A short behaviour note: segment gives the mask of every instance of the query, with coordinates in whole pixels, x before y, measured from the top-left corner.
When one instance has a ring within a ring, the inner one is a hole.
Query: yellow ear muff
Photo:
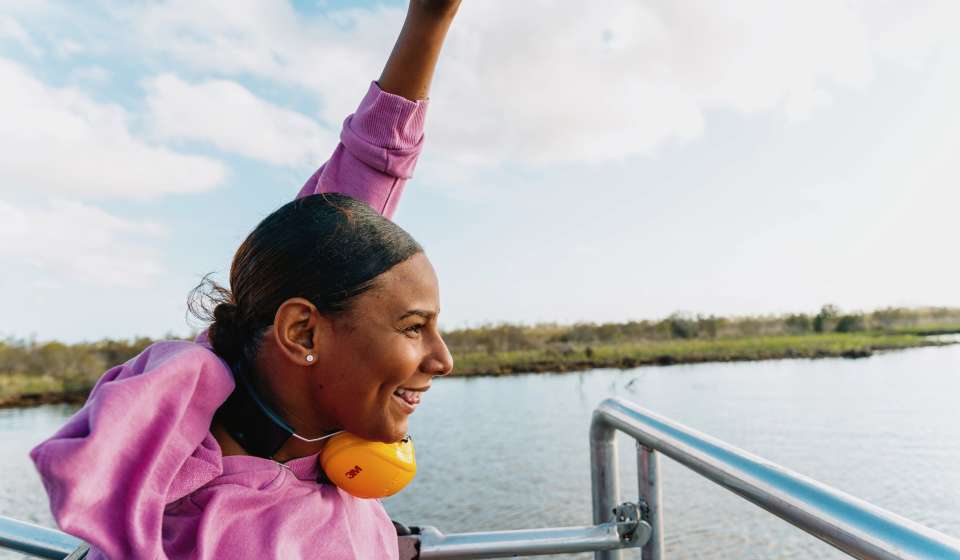
[[[416,475],[416,464],[413,443],[409,435],[399,442],[387,443],[366,440],[346,432],[331,437],[325,445],[319,459],[322,468],[330,481],[340,488],[354,496],[361,498],[381,498],[393,495],[405,487]]]

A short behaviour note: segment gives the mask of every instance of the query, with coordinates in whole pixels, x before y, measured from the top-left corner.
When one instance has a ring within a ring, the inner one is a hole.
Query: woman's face
[[[409,417],[416,409],[435,376],[448,374],[453,367],[452,358],[438,331],[439,296],[437,277],[425,254],[419,253],[378,276],[375,287],[354,299],[349,310],[331,322],[330,338],[317,346],[316,376],[311,376],[313,399],[319,412],[339,427],[366,439],[388,442],[397,441],[407,434]]]

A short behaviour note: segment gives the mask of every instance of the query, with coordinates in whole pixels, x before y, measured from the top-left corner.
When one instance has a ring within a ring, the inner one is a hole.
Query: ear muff
[[[382,498],[395,494],[404,488],[416,475],[416,463],[413,442],[409,435],[397,442],[387,443],[366,440],[346,432],[330,437],[319,457],[320,465],[330,481],[338,487],[356,497],[363,498]]]

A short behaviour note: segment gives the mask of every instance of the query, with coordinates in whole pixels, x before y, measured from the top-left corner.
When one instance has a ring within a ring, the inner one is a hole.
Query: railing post
[[[593,520],[595,525],[603,524],[614,519],[614,509],[618,504],[620,494],[619,487],[618,459],[614,428],[608,424],[602,414],[594,412],[590,430],[591,475],[592,490]],[[595,560],[618,560],[622,557],[619,550],[595,552]]]
[[[647,514],[646,520],[651,527],[652,531],[651,536],[642,549],[642,560],[665,560],[663,545],[664,539],[659,456],[657,452],[643,445],[638,440],[637,445],[638,471],[638,485],[641,501],[645,503]]]

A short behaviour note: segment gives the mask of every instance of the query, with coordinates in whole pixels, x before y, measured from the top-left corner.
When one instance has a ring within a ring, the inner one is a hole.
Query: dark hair
[[[362,202],[340,194],[323,194],[305,197],[286,204],[265,218],[249,235],[236,251],[231,268],[229,291],[206,277],[191,293],[188,306],[193,316],[212,322],[209,327],[209,337],[215,352],[232,365],[242,360],[252,361],[258,350],[263,331],[274,322],[276,311],[284,301],[294,297],[303,297],[315,305],[321,313],[334,316],[348,309],[352,299],[373,287],[376,277],[423,250],[421,246],[404,230]]]

